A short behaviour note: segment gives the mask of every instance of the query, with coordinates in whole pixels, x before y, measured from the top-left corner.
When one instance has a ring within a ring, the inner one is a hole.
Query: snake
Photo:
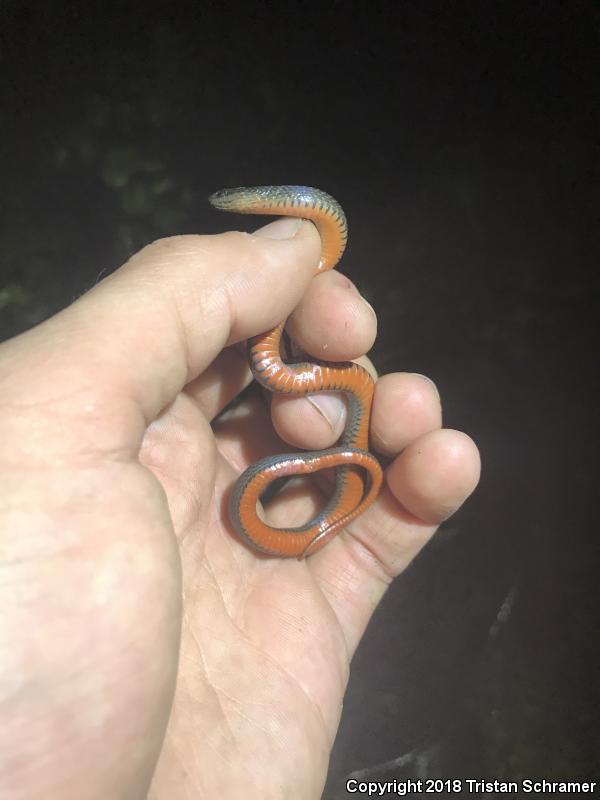
[[[247,360],[254,379],[269,391],[286,396],[306,396],[322,392],[340,392],[347,398],[347,416],[344,431],[335,446],[326,449],[267,456],[252,464],[239,476],[230,493],[228,507],[230,520],[240,539],[257,552],[273,557],[302,559],[314,554],[375,501],[382,485],[383,473],[379,461],[368,451],[370,418],[375,382],[365,367],[353,362],[332,362],[316,359],[297,361],[283,360],[282,340],[286,319],[273,329],[250,338],[247,343]],[[315,275],[332,269],[337,265],[346,247],[348,232],[346,217],[339,203],[326,192],[312,187],[291,185],[221,189],[210,196],[209,201],[215,208],[235,213],[298,217],[313,222],[321,238],[321,252]],[[319,513],[302,526],[278,528],[269,525],[257,514],[257,503],[275,480],[313,473],[327,468],[334,468],[335,486],[332,494]]]

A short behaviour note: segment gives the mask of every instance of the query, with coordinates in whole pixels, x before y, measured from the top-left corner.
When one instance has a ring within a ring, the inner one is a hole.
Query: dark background
[[[219,3],[135,4],[0,2],[0,149],[3,191],[0,196],[0,332],[4,339],[33,325],[68,303],[151,238],[175,233],[220,231],[249,221],[220,217],[204,199],[220,186],[299,183],[322,187],[341,201],[350,221],[350,244],[342,266],[377,308],[381,326],[373,357],[380,371],[405,370],[426,373],[436,381],[444,400],[445,425],[467,431],[482,448],[481,488],[389,591],[357,652],[324,798],[344,797],[343,778],[353,771],[368,777],[600,778],[597,454],[597,352],[593,337],[597,312],[598,120],[598,5],[594,3],[384,3]]]

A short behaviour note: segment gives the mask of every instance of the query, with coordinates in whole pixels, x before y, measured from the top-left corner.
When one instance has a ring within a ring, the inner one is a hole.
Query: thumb
[[[234,232],[210,236],[177,236],[156,241],[132,257],[130,261],[60,313],[0,347],[0,397],[11,399],[27,398],[25,405],[32,407],[49,400],[62,408],[57,417],[57,428],[64,430],[63,403],[76,402],[81,414],[89,408],[113,414],[117,403],[119,416],[131,432],[131,422],[135,423],[140,436],[145,428],[188,382],[201,373],[224,347],[271,328],[287,317],[298,303],[317,267],[320,251],[320,237],[312,224],[288,217],[270,224],[253,234]]]

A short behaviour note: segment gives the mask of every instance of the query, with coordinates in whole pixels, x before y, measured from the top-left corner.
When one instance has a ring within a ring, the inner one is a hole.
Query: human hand
[[[0,744],[0,795],[12,798],[170,798],[319,798],[353,653],[373,611],[389,584],[476,486],[480,468],[476,447],[465,434],[443,429],[436,387],[419,375],[394,374],[378,380],[372,414],[373,448],[391,459],[385,487],[376,503],[320,552],[304,562],[257,557],[233,537],[224,508],[233,478],[260,456],[286,451],[272,427],[291,444],[317,449],[332,445],[344,427],[343,403],[335,397],[273,398],[272,417],[256,394],[210,424],[250,379],[244,352],[234,345],[273,326],[297,307],[290,324],[293,339],[309,352],[333,360],[357,357],[372,345],[375,317],[346,278],[334,271],[312,279],[321,244],[312,224],[286,218],[254,234],[175,237],[154,243],[60,314],[0,347],[0,516],[2,520],[0,604],[1,709]],[[320,495],[314,484],[308,493],[291,487],[275,499],[270,522],[309,517]]]

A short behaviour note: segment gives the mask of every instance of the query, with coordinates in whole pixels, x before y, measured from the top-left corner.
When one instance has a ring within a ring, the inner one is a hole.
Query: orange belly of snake
[[[368,450],[369,426],[375,381],[366,369],[352,362],[305,361],[300,363],[286,363],[281,356],[281,342],[285,321],[272,330],[252,338],[248,343],[248,359],[254,378],[268,390],[289,396],[304,396],[325,391],[343,393],[347,399],[348,411],[345,429],[336,445],[326,450],[269,456],[248,467],[235,483],[229,501],[230,519],[239,536],[254,549],[269,556],[303,558],[316,552],[345,526],[368,508],[375,500],[381,487],[383,476],[379,462]],[[264,186],[251,188],[224,189],[212,195],[209,201],[217,208],[238,213],[293,216],[311,220],[319,231],[322,247],[317,273],[334,268],[345,249],[347,237],[346,217],[340,206],[331,196],[317,189],[301,186]],[[281,478],[308,474],[327,468],[335,468],[335,487],[332,495],[318,515],[303,525],[285,528],[271,527],[258,516],[257,503],[272,482]]]

